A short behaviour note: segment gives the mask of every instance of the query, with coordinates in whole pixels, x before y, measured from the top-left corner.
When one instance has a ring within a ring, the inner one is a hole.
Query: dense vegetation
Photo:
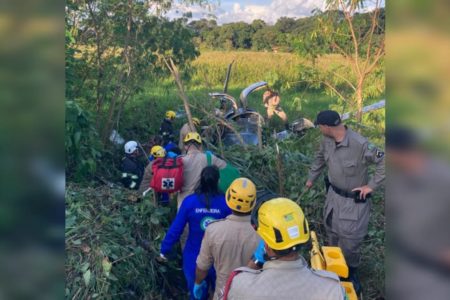
[[[314,47],[321,46],[323,53],[338,53],[337,49],[332,47],[324,41],[321,41],[321,37],[317,34],[319,27],[323,25],[324,18],[333,18],[336,25],[343,21],[344,16],[342,11],[325,11],[315,10],[311,17],[298,18],[280,17],[273,26],[260,19],[255,20],[250,24],[243,22],[229,23],[220,25],[213,19],[204,19],[191,21],[188,26],[194,30],[195,38],[195,42],[202,48],[228,50],[240,50],[273,51],[292,52],[299,49],[306,50],[314,44]],[[370,29],[371,23],[371,13],[355,13],[353,19],[359,35],[364,37]],[[384,37],[385,29],[385,13],[384,8],[380,8],[380,12],[378,16],[378,26],[375,32],[377,41],[380,42]],[[350,38],[346,42],[351,43]]]
[[[219,104],[209,99],[208,92],[222,91],[227,65],[235,59],[228,92],[237,99],[242,89],[254,82],[265,80],[282,94],[282,105],[291,121],[301,117],[313,119],[317,111],[330,107],[342,112],[357,112],[357,90],[361,92],[362,105],[366,105],[384,98],[383,40],[384,36],[384,9],[378,14],[356,14],[353,20],[360,43],[355,47],[343,13],[336,10],[315,13],[312,17],[300,19],[282,18],[272,26],[258,20],[251,24],[237,23],[218,26],[210,21],[168,20],[162,16],[170,7],[171,1],[92,0],[66,2],[66,170],[67,177],[66,208],[66,270],[67,280],[66,299],[107,298],[185,299],[184,284],[178,257],[174,257],[169,265],[159,265],[154,259],[159,250],[159,244],[175,211],[174,207],[163,209],[154,205],[151,195],[143,199],[119,186],[117,177],[123,147],[110,142],[111,131],[116,130],[127,140],[137,140],[144,144],[157,131],[165,110],[171,109],[183,112],[181,99],[163,60],[172,59],[180,68],[183,82],[194,115],[212,123],[208,115]],[[256,182],[258,188],[267,188],[294,199],[302,205],[311,223],[323,238],[321,211],[323,204],[323,187],[319,184],[309,192],[303,192],[305,176],[319,138],[318,132],[310,131],[304,136],[279,142],[280,154],[275,151],[275,142],[266,131],[266,146],[262,149],[235,147],[221,149],[209,144],[210,150],[218,152]],[[379,193],[374,200],[374,211],[367,239],[364,244],[362,274],[366,299],[376,299],[384,297],[384,206]],[[354,117],[348,122],[380,146],[384,143],[384,109],[363,116],[361,121]],[[260,91],[250,97],[250,106],[263,113]],[[367,74],[356,71],[367,62],[367,67],[374,66]],[[373,16],[380,22],[374,29],[370,25]],[[187,119],[176,119],[175,127],[179,128]],[[340,39],[334,38],[336,31],[341,32]],[[362,61],[354,62],[355,52]],[[319,30],[326,25],[329,32]],[[280,122],[274,127],[282,128]]]

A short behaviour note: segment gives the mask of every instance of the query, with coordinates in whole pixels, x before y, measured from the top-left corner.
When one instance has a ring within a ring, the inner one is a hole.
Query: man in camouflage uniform
[[[309,300],[316,299],[341,300],[345,299],[345,293],[336,274],[322,270],[318,271],[310,269],[302,256],[298,252],[300,248],[308,242],[310,235],[308,223],[300,207],[294,202],[286,198],[276,198],[263,203],[258,210],[256,225],[257,234],[263,239],[263,247],[258,247],[257,251],[266,252],[262,255],[261,253],[254,256],[264,256],[266,259],[261,270],[256,270],[246,267],[235,269],[231,274],[225,287],[223,300],[294,299],[302,299]]]
[[[385,177],[384,158],[384,152],[379,150],[365,138],[343,125],[338,112],[327,110],[319,113],[314,124],[319,127],[323,135],[319,150],[310,169],[306,187],[310,188],[326,166],[328,167],[327,188],[327,194],[324,209],[324,222],[330,246],[338,246],[342,249],[350,271],[350,277],[358,294],[362,290],[356,272],[360,262],[360,246],[367,232],[370,215],[371,202],[369,198],[371,193],[382,183]],[[376,165],[375,173],[369,180],[368,167],[371,163]]]

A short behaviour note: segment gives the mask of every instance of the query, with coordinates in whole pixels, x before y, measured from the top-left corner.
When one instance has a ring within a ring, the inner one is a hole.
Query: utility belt
[[[357,203],[365,203],[367,199],[371,197],[371,194],[367,194],[365,199],[360,198],[360,191],[350,192],[341,189],[333,185],[329,180],[328,176],[325,176],[324,180],[325,182],[326,192],[328,192],[328,189],[331,187],[335,193],[343,197],[352,199]]]

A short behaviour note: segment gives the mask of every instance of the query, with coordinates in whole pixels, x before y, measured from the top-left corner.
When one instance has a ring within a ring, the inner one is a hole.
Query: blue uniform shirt
[[[218,219],[222,219],[231,214],[231,210],[226,204],[224,195],[220,194],[210,198],[210,209],[207,209],[204,200],[204,195],[200,194],[191,194],[184,199],[176,217],[168,231],[161,245],[161,253],[165,255],[170,252],[173,246],[179,239],[187,223],[189,224],[189,233],[183,253],[183,271],[185,275],[189,291],[191,296],[190,299],[193,299],[193,290],[195,278],[196,259],[199,253],[206,226],[211,222]],[[214,288],[215,281],[215,271],[211,268],[205,281]],[[209,295],[205,292],[205,299]]]
[[[166,254],[170,252],[173,246],[179,239],[187,222],[189,225],[189,233],[184,250],[183,257],[189,256],[193,257],[194,265],[197,256],[200,250],[202,240],[206,226],[212,221],[224,218],[232,213],[226,203],[223,193],[210,198],[210,210],[207,209],[204,200],[204,195],[198,194],[191,194],[185,198],[178,212],[161,245],[161,253]]]

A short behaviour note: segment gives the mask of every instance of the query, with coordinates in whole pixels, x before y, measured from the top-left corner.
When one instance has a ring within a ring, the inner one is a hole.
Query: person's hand
[[[366,186],[363,186],[356,188],[353,189],[352,192],[359,191],[360,191],[360,199],[366,199],[366,196],[374,191],[373,190],[373,189],[368,186],[369,185],[364,185]]]
[[[313,185],[313,181],[309,180],[308,179],[305,185],[307,189],[310,189]]]
[[[264,256],[266,252],[265,251],[264,241],[261,239],[253,254],[253,258],[254,262],[256,265],[265,263],[265,259]]]
[[[161,263],[165,263],[169,261],[168,260],[165,256],[164,254],[160,253],[158,257],[156,257],[156,260]]]
[[[193,290],[194,298],[197,299],[201,299],[203,295],[203,290],[206,289],[207,285],[208,284],[204,281],[203,281],[199,284],[195,283],[194,286]]]

